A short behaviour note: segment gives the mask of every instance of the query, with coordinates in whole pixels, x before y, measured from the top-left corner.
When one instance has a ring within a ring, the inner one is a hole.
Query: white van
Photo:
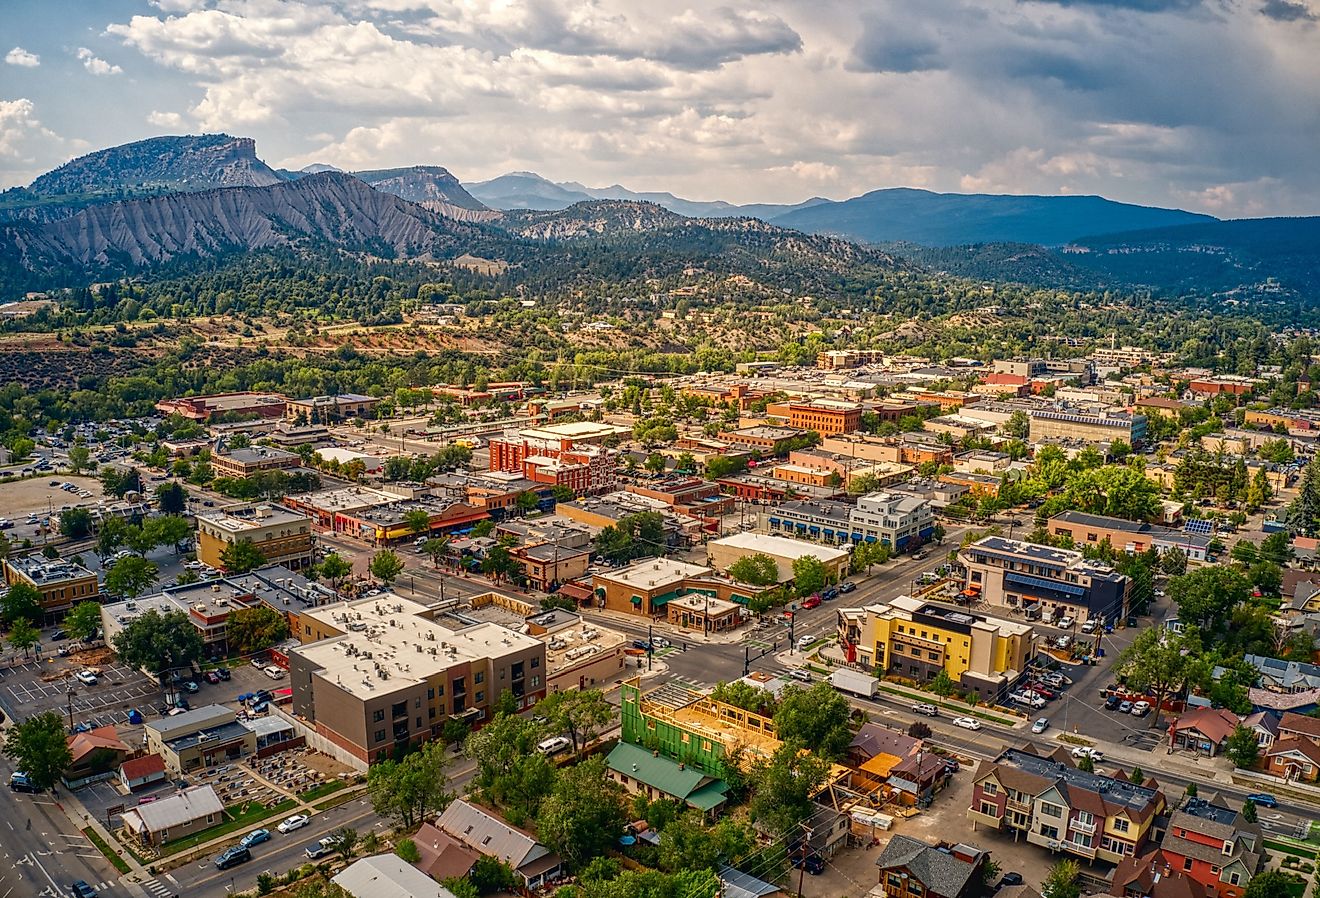
[[[571,748],[571,742],[567,737],[561,736],[554,736],[546,739],[537,744],[537,751],[545,755],[550,756],[558,754]]]

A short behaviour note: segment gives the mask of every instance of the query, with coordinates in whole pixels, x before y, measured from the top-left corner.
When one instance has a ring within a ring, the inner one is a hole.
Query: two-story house
[[[1246,820],[1240,811],[1225,807],[1214,798],[1192,798],[1172,814],[1160,852],[1169,865],[1192,879],[1200,885],[1206,898],[1241,898],[1248,882],[1261,869],[1263,857],[1263,839],[1261,825]]]
[[[878,886],[870,892],[871,898],[967,898],[979,894],[982,884],[982,870],[989,857],[989,853],[971,845],[940,843],[932,846],[908,836],[894,835],[876,861],[878,872]]]
[[[1028,842],[1056,851],[1065,851],[1090,861],[1097,859],[1115,863],[1138,853],[1150,838],[1154,822],[1165,806],[1165,798],[1158,788],[1077,769],[1063,748],[1044,758],[1028,750],[1008,749],[993,761],[979,764],[968,814],[975,828],[982,824],[1024,835]]]

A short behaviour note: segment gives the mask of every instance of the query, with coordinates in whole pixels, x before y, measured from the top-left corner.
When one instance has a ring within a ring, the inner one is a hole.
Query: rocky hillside
[[[392,195],[376,191],[352,176],[327,172],[266,187],[242,187],[178,194],[93,206],[67,219],[39,226],[8,229],[9,242],[26,268],[38,271],[67,267],[125,270],[188,256],[204,258],[238,250],[256,250],[308,242],[389,257],[427,257],[459,252],[478,235],[466,226]]]
[[[440,201],[456,207],[477,211],[485,211],[489,208],[472,196],[448,170],[441,166],[417,166],[382,170],[353,172],[354,176],[378,190],[395,195],[412,202]]]
[[[652,203],[614,200],[581,201],[562,210],[552,211],[538,211],[522,210],[505,212],[500,225],[521,236],[541,240],[565,240],[652,231],[680,226],[684,222],[690,220]]]
[[[158,137],[97,151],[71,161],[37,178],[29,187],[0,192],[0,220],[24,220],[46,222],[66,218],[89,206],[137,197],[208,190],[225,187],[259,187],[277,184],[284,179],[257,157],[254,140],[215,133],[211,135]]]

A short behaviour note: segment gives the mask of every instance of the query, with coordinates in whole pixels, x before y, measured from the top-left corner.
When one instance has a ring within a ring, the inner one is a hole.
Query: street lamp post
[[[74,727],[72,701],[76,694],[76,690],[71,683],[67,688],[66,694],[67,702],[67,710],[70,731]]]

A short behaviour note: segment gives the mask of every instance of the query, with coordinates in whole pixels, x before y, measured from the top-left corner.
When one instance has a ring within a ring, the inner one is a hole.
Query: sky
[[[1320,0],[763,0],[733,3],[650,0],[4,0],[0,74],[0,187],[14,186],[89,150],[163,134],[223,132],[256,138],[258,155],[277,168],[326,163],[350,170],[416,164],[443,165],[468,183],[523,169],[557,180],[668,191],[691,199],[791,203],[816,195],[840,200],[878,188],[908,186],[947,192],[1097,194],[1128,202],[1185,208],[1225,217],[1320,214]]]

